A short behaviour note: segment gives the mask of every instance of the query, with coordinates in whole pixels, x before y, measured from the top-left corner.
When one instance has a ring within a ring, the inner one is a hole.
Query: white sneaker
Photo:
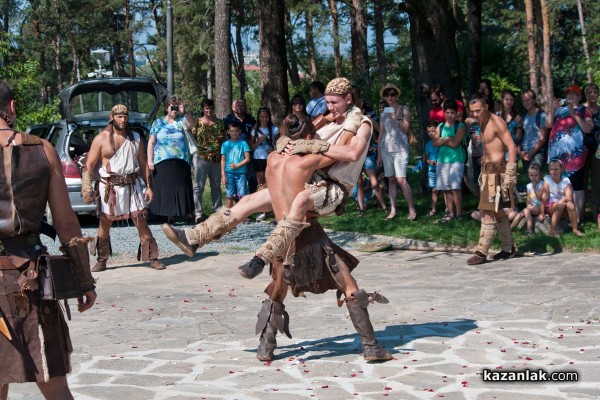
[[[265,213],[261,213],[256,219],[256,222],[261,222],[266,218],[266,214]]]

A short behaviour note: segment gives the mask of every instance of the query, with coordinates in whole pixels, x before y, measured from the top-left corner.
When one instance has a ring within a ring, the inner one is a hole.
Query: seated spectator
[[[511,229],[518,225],[521,220],[526,219],[527,234],[533,234],[533,227],[534,217],[538,217],[539,222],[543,221],[545,216],[544,209],[544,205],[542,201],[543,189],[543,183],[541,179],[541,173],[540,166],[536,164],[531,164],[529,168],[528,174],[530,182],[527,186],[527,191],[526,206],[524,210],[518,213],[511,225]]]
[[[569,178],[563,176],[563,167],[562,162],[558,159],[554,159],[549,162],[549,175],[544,176],[543,185],[543,201],[546,202],[546,208],[551,218],[551,227],[549,235],[555,237],[559,237],[558,226],[560,220],[568,218],[570,222],[573,234],[577,236],[584,236],[579,230],[575,206],[573,199],[573,190]]]

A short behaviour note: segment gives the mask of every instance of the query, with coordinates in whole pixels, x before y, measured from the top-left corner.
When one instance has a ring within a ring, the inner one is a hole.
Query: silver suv
[[[95,214],[96,204],[85,204],[81,196],[81,167],[94,137],[107,126],[111,109],[117,103],[125,104],[129,110],[129,126],[140,134],[141,138],[147,138],[150,125],[167,95],[167,90],[154,80],[147,78],[104,78],[81,81],[61,91],[58,95],[61,102],[60,110],[63,120],[50,125],[36,125],[28,129],[31,133],[45,138],[53,144],[59,156],[69,195],[71,207],[77,214]],[[52,218],[49,208],[47,208],[47,221],[52,224]]]

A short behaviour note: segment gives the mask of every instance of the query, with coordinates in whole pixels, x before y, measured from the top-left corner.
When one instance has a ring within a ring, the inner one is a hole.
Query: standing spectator
[[[275,148],[275,144],[279,136],[279,128],[273,124],[270,109],[265,107],[259,109],[257,116],[257,123],[252,131],[253,139],[250,148],[252,152],[252,162],[258,184],[258,190],[262,189],[266,183],[265,178],[265,172],[267,164],[267,157]],[[262,221],[266,217],[266,213],[262,213],[257,217],[257,221]]]
[[[600,134],[600,108],[597,103],[599,92],[598,86],[594,83],[591,83],[586,86],[585,91],[586,101],[584,105],[591,113],[594,126],[591,136],[591,140],[588,140],[588,163],[591,180],[591,193],[592,215],[597,221],[600,230],[600,216],[599,212],[600,204],[600,154],[599,150]]]
[[[312,120],[327,111],[327,103],[324,95],[325,87],[323,83],[319,81],[315,81],[310,84],[309,89],[309,94],[311,99],[306,107],[306,113]]]
[[[499,108],[496,104],[494,98],[492,85],[491,80],[485,78],[480,80],[479,87],[479,94],[485,97],[486,101],[488,105],[488,110],[494,114]]]
[[[574,194],[574,201],[579,221],[581,221],[583,216],[585,196],[584,177],[586,160],[589,152],[584,145],[584,134],[590,134],[594,128],[591,111],[579,103],[582,97],[582,91],[578,85],[573,84],[566,89],[566,104],[561,106],[561,100],[555,99],[551,105],[546,122],[546,127],[551,129],[548,144],[548,160],[556,159],[561,160],[563,173],[570,180]]]
[[[37,278],[37,259],[45,249],[40,240],[40,228],[43,224],[44,213],[48,204],[54,218],[55,229],[62,244],[61,249],[71,258],[71,266],[85,297],[78,298],[78,311],[83,312],[91,308],[96,298],[94,281],[89,267],[88,240],[83,238],[78,220],[69,204],[69,197],[58,155],[50,143],[35,136],[19,132],[12,129],[16,116],[15,102],[13,92],[4,82],[0,82],[0,140],[3,152],[3,166],[0,170],[0,179],[4,188],[0,191],[0,207],[2,211],[0,223],[0,238],[2,245],[0,279],[0,367],[0,399],[7,400],[10,383],[36,382],[39,390],[46,399],[73,400],[66,376],[71,370],[70,360],[72,351],[70,334],[59,301],[41,299]]]
[[[382,188],[379,184],[377,170],[377,161],[378,151],[377,144],[380,128],[378,121],[374,120],[370,117],[367,116],[371,121],[373,127],[373,131],[363,167],[364,173],[361,173],[357,182],[357,201],[359,208],[359,216],[363,216],[366,210],[365,197],[365,173],[368,178],[368,184],[371,188],[382,210],[387,214],[387,210],[383,196],[383,192]]]
[[[400,186],[409,208],[408,220],[415,221],[416,215],[411,188],[406,178],[406,174],[409,157],[409,148],[408,133],[410,125],[410,113],[407,106],[398,104],[397,100],[400,94],[400,88],[388,82],[380,91],[381,97],[388,102],[389,106],[385,108],[380,120],[380,133],[378,143],[379,153],[377,159],[377,165],[383,165],[385,175],[388,179],[388,191],[390,199],[390,212],[386,218],[387,220],[395,218],[396,214],[397,183]]]
[[[544,164],[545,154],[545,143],[547,139],[546,113],[540,109],[536,103],[536,95],[534,91],[530,89],[524,91],[521,95],[521,100],[526,112],[521,118],[521,122],[523,133],[522,141],[517,146],[517,152],[522,161],[524,174],[528,173],[530,164],[536,164],[540,166],[540,171]]]
[[[445,95],[443,87],[439,84],[435,84],[430,90],[430,99],[432,103],[432,107],[429,113],[429,117],[430,121],[435,121],[437,124],[446,122],[444,109],[443,108],[443,104],[447,99]],[[462,101],[455,99],[458,106],[458,116],[457,120],[462,121],[465,110],[464,105]]]
[[[501,97],[502,103],[501,109],[496,114],[502,118],[506,122],[507,126],[515,145],[519,145],[523,135],[522,126],[521,128],[522,122],[521,117],[517,113],[515,102],[515,95],[513,91],[509,89],[505,89],[502,93]],[[508,149],[505,156],[506,160],[508,156]]]
[[[221,150],[221,165],[222,183],[226,185],[226,208],[232,208],[235,202],[248,194],[246,178],[246,167],[250,162],[250,149],[246,141],[240,139],[242,128],[240,121],[233,121],[229,124],[228,133],[230,139],[223,143]]]
[[[202,103],[203,116],[199,118],[193,132],[197,142],[198,151],[193,157],[194,182],[193,186],[195,213],[195,223],[197,224],[206,220],[207,216],[203,211],[202,206],[202,200],[207,178],[209,179],[213,212],[215,212],[222,207],[221,178],[220,153],[221,145],[226,139],[225,130],[222,121],[216,118],[214,114],[215,107],[213,99],[204,99]]]
[[[252,138],[251,131],[254,126],[255,126],[256,122],[252,116],[246,111],[246,102],[242,99],[235,99],[232,104],[232,113],[231,113],[225,117],[224,122],[225,128],[228,133],[229,127],[232,121],[236,120],[241,123],[241,128],[240,139],[245,140],[250,147]],[[256,190],[258,185],[256,177],[251,164],[246,166],[246,177],[248,184],[249,193],[254,193]]]
[[[291,99],[290,104],[291,102],[291,112],[298,117],[299,120],[304,120],[309,118],[305,110],[306,104],[304,97],[300,94],[295,94]]]
[[[456,120],[458,111],[458,106],[455,100],[449,99],[444,102],[444,108],[446,120],[445,124],[440,124],[436,129],[436,134],[432,144],[439,146],[437,161],[436,185],[437,189],[444,192],[444,198],[446,205],[446,215],[443,217],[442,222],[448,222],[455,218],[462,221],[462,180],[464,172],[464,165],[466,158],[466,153],[463,145],[465,141],[466,127],[464,123]]]
[[[169,97],[165,102],[166,117],[156,119],[150,128],[150,137],[148,143],[148,166],[152,172],[154,198],[150,205],[150,209],[153,214],[161,216],[166,216],[168,221],[173,221],[175,217],[185,216],[191,218],[194,208],[190,163],[191,157],[186,135],[186,130],[195,126],[196,120],[186,109],[184,104],[179,97],[174,95]]]
[[[431,191],[431,199],[429,216],[432,217],[436,215],[437,211],[438,191],[436,187],[437,158],[438,154],[438,146],[434,146],[433,139],[435,137],[437,124],[435,121],[430,121],[427,127],[427,133],[430,139],[425,146],[423,160],[428,166],[428,186]]]

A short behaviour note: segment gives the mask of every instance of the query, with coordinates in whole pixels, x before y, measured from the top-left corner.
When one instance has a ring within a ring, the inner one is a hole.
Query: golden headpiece
[[[352,86],[350,82],[347,78],[339,77],[330,81],[327,85],[325,90],[325,94],[332,94],[343,95],[348,94],[353,92]]]
[[[117,104],[112,108],[111,113],[113,115],[128,115],[128,110],[126,106],[122,104]]]

